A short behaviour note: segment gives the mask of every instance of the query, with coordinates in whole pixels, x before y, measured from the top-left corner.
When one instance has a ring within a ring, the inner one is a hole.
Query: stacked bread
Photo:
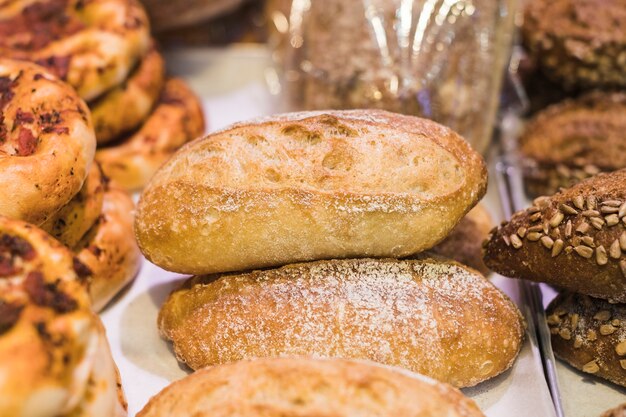
[[[198,274],[169,296],[158,317],[161,334],[173,342],[177,357],[194,369],[254,358],[299,357],[338,358],[373,361],[414,371],[459,387],[473,386],[510,368],[519,352],[524,334],[524,323],[515,305],[479,272],[450,260],[416,256],[444,239],[486,192],[486,169],[481,157],[455,132],[428,120],[373,110],[292,113],[235,125],[188,144],[160,169],[142,193],[134,226],[141,250],[154,263],[171,271]]]
[[[527,4],[523,29],[524,43],[537,68],[527,81],[530,86],[531,101],[535,98],[532,86],[541,83],[536,79],[547,78],[554,87],[550,88],[543,83],[540,93],[544,95],[555,89],[561,90],[555,96],[559,101],[539,111],[529,123],[520,141],[520,150],[523,158],[527,192],[534,197],[553,194],[561,187],[568,187],[599,172],[609,172],[626,167],[626,136],[624,128],[626,117],[626,79],[624,68],[626,61],[626,3],[620,0],[531,0]]]
[[[158,167],[181,145],[204,132],[204,121],[198,100],[182,80],[166,78],[163,60],[150,37],[149,23],[144,8],[135,0],[39,0],[26,2],[11,2],[0,7],[0,57],[32,61],[44,66],[52,73],[75,88],[81,98],[87,101],[92,114],[99,150],[96,156],[106,176],[125,189],[134,190],[142,187]]]
[[[547,311],[555,354],[577,368],[607,379],[619,385],[626,386],[626,297],[626,169],[610,173],[602,173],[559,192],[553,196],[536,199],[531,207],[514,215],[511,220],[494,230],[485,246],[485,263],[492,269],[507,276],[545,282],[567,290],[554,300]]]
[[[71,87],[62,82],[41,66],[24,62],[0,59],[0,234],[0,416],[124,416],[126,407],[116,368],[111,356],[102,325],[93,308],[99,308],[135,274],[139,265],[140,255],[132,239],[131,201],[128,195],[107,186],[97,166],[93,163],[95,139],[88,108]],[[38,227],[44,228],[58,236],[62,243]],[[107,268],[114,263],[119,270]]]

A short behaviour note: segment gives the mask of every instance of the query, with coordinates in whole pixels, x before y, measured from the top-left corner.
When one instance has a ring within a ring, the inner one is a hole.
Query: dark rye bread
[[[537,114],[528,124],[520,140],[520,151],[523,158],[525,183],[528,194],[533,197],[553,194],[561,187],[568,187],[599,172],[608,172],[626,167],[626,94],[619,92],[604,92],[596,91],[572,100],[567,100],[549,107]]]
[[[612,173],[603,173],[563,190],[551,197],[542,197],[535,200],[532,207],[514,214],[511,220],[494,229],[483,247],[484,261],[489,268],[505,276],[545,282],[578,292],[600,298],[626,302],[626,168]]]
[[[555,354],[575,368],[608,380],[616,384],[626,387],[626,304],[612,304],[607,301],[575,293],[565,292],[552,301],[547,310],[547,321],[550,328],[552,345]]]
[[[626,2],[622,0],[530,0],[527,5],[522,30],[524,42],[531,55],[536,58],[543,72],[549,77],[569,89],[603,87],[626,87],[626,72],[623,68],[626,64]]]

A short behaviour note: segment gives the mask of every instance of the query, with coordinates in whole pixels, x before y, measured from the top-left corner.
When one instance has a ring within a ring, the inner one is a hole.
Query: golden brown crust
[[[97,100],[89,105],[91,111],[98,144],[105,144],[136,128],[145,121],[156,104],[163,87],[165,75],[165,62],[153,44],[151,49],[142,59],[134,71],[124,83],[109,91]]]
[[[381,367],[372,363],[350,361],[338,359],[328,360],[305,358],[281,358],[246,361],[204,369],[172,384],[158,394],[139,412],[138,417],[163,417],[167,416],[188,417],[224,417],[238,415],[272,417],[292,416],[307,417],[319,416],[338,417],[360,416],[364,417],[385,416],[424,417],[479,417],[483,416],[476,404],[448,385],[395,369]],[[186,400],[180,401],[182,395]]]
[[[599,417],[626,417],[626,403],[625,403],[613,409],[609,410],[608,410]]]
[[[484,161],[466,142],[452,131],[431,121],[374,110],[356,110],[289,114],[236,125],[186,145],[154,176],[140,199],[135,231],[144,255],[162,268],[188,273],[210,273],[272,266],[307,260],[358,257],[402,257],[430,248],[440,241],[484,194],[487,180]]]
[[[104,200],[102,213],[93,227],[83,238],[74,249],[79,260],[91,270],[90,293],[94,310],[99,312],[120,291],[135,278],[141,266],[142,258],[134,238],[133,229],[133,220],[134,204],[128,192],[109,186],[104,194]]]
[[[0,415],[6,416],[57,415],[69,415],[84,398],[90,375],[97,368],[95,363],[105,359],[102,355],[108,354],[109,362],[101,363],[98,374],[99,387],[105,384],[115,384],[115,373],[109,351],[97,349],[103,338],[98,318],[92,313],[83,274],[84,268],[74,260],[70,251],[44,232],[29,224],[0,216],[0,374],[12,376],[0,379]],[[90,416],[110,417],[118,399],[100,402]]]
[[[148,19],[141,5],[135,0],[40,0],[36,2],[22,2],[20,9],[0,6],[0,55],[17,59],[30,60],[46,67],[54,74],[74,87],[80,96],[86,100],[92,100],[123,81],[139,59],[149,48],[150,40]]]
[[[42,68],[32,64],[8,60],[0,60],[0,184],[0,215],[27,221],[34,224],[40,224],[67,203],[79,192],[87,175],[95,150],[95,138],[87,107],[71,88],[54,77]]]
[[[520,349],[524,334],[524,326],[518,310],[512,302],[480,274],[454,262],[429,259],[404,261],[362,259],[313,262],[248,273],[196,277],[170,296],[160,312],[158,322],[161,333],[173,342],[177,357],[194,369],[255,357],[304,356],[366,359],[412,370],[459,387],[471,386],[501,373],[512,365]]]
[[[626,386],[626,304],[612,304],[607,301],[575,293],[563,292],[550,305],[547,310],[547,320],[550,327],[553,350],[556,355],[578,369],[605,379],[622,386]]]
[[[201,105],[197,97],[181,79],[172,78],[167,80],[158,102],[152,113],[138,131],[118,144],[97,151],[96,160],[100,162],[105,173],[116,185],[129,190],[135,190],[143,188],[160,166],[167,160],[184,144],[194,139],[203,133],[205,126]]]
[[[505,276],[520,278],[552,284],[574,291],[600,298],[626,302],[626,169],[606,174],[600,174],[562,191],[549,198],[545,197],[536,199],[532,207],[515,214],[510,221],[493,230],[484,248],[484,261],[489,268]]]
[[[520,151],[524,160],[524,173],[526,186],[532,196],[553,194],[561,187],[570,187],[581,180],[601,172],[608,172],[626,167],[626,94],[619,92],[604,92],[596,91],[576,99],[566,100],[551,106],[536,115],[527,125],[524,133],[520,139]]]
[[[74,247],[95,223],[99,217],[102,209],[104,190],[105,185],[102,172],[98,164],[94,163],[92,165],[87,178],[80,191],[69,202],[45,221],[40,227],[68,247]]]
[[[493,221],[489,213],[483,205],[480,203],[471,210],[467,214],[444,240],[430,250],[431,253],[451,259],[475,269],[485,275],[489,274],[490,270],[486,266],[482,260],[482,243],[488,236],[494,225]]]
[[[557,81],[567,88],[621,87],[626,86],[626,77],[623,69],[626,56],[626,4],[621,0],[532,0],[527,4],[522,31],[525,43],[532,56],[537,59],[543,72],[552,79]]]

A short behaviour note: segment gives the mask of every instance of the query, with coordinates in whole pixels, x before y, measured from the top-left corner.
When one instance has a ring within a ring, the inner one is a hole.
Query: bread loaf
[[[183,273],[202,274],[273,266],[308,260],[356,257],[402,257],[428,249],[444,238],[457,223],[484,194],[487,182],[485,165],[482,159],[463,139],[447,128],[427,120],[380,111],[356,111],[289,114],[261,121],[240,124],[191,143],[183,148],[155,174],[140,199],[135,227],[139,245],[146,257],[162,268]]]
[[[368,363],[343,360],[327,360],[300,358],[281,358],[246,361],[204,369],[170,385],[150,400],[137,417],[230,417],[234,416],[259,417],[309,416],[362,417],[394,416],[411,417],[479,417],[484,416],[474,402],[449,386],[421,376]]]
[[[626,387],[626,304],[612,304],[607,301],[575,293],[563,292],[550,305],[547,310],[547,319],[552,335],[552,345],[555,355],[566,361],[575,368],[608,380],[616,384]]]
[[[184,287],[171,295],[160,312],[158,321],[161,334],[172,340],[177,357],[194,369],[250,358],[296,355],[366,359],[389,365],[399,366],[460,387],[471,386],[501,373],[510,367],[518,354],[524,336],[524,326],[518,310],[512,302],[481,275],[454,262],[429,259],[405,261],[391,260],[354,259],[325,261],[291,265],[278,269],[236,274],[192,278]]]
[[[460,263],[471,267],[486,275],[490,272],[482,260],[482,242],[486,239],[494,225],[493,221],[489,213],[482,204],[478,204],[467,214],[444,240],[428,252],[454,260]]]
[[[549,197],[535,199],[533,206],[514,215],[510,221],[493,230],[484,248],[484,261],[489,268],[505,276],[544,282],[595,297],[626,303],[626,169],[611,173],[598,175]]]

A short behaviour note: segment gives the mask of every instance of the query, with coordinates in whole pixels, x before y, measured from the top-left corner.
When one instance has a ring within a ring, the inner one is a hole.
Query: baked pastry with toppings
[[[87,107],[72,88],[59,80],[43,68],[30,63],[8,60],[0,60],[0,185],[0,215],[24,220],[37,225],[41,224],[67,203],[79,192],[86,178],[94,156],[96,142]]]
[[[622,0],[532,0],[527,3],[522,30],[524,42],[530,53],[538,62],[543,72],[549,77],[557,81],[567,88],[622,87],[626,86],[626,73],[624,69],[626,62],[626,3]]]
[[[154,45],[141,60],[137,66],[124,82],[89,104],[92,116],[97,141],[99,145],[106,144],[135,129],[147,119],[157,102],[163,87],[165,76],[165,62]]]
[[[89,289],[93,308],[96,312],[102,310],[113,297],[135,278],[141,266],[142,260],[141,254],[134,238],[133,227],[134,202],[128,193],[107,183],[104,194],[102,211],[93,227],[86,233],[76,245],[72,247],[77,257],[90,271],[90,282]]]
[[[524,133],[521,137],[519,149],[523,159],[525,185],[528,193],[534,197],[554,194],[560,187],[570,187],[581,180],[602,172],[614,171],[626,167],[626,94],[621,92],[604,92],[596,91],[575,99],[567,100],[549,107],[537,114],[527,125]]]
[[[172,293],[160,311],[158,322],[162,336],[173,341],[177,357],[194,369],[255,357],[304,356],[366,359],[415,371],[457,387],[472,386],[497,375],[511,367],[521,348],[525,329],[520,313],[509,299],[479,273],[454,262],[429,259],[400,261],[396,260],[348,259],[295,264],[276,269],[191,278],[181,289]]]
[[[430,250],[429,252],[443,257],[448,258],[473,268],[485,275],[489,274],[490,270],[487,268],[482,259],[482,243],[488,236],[494,225],[494,223],[489,213],[483,204],[479,203],[463,217],[459,223],[445,239]]]
[[[494,229],[484,247],[484,262],[491,269],[505,276],[549,283],[573,291],[599,298],[626,303],[626,168],[612,173],[602,173],[581,182],[550,197],[541,197],[535,200],[530,208],[514,214],[511,220]]]
[[[203,134],[205,129],[204,118],[199,98],[194,94],[182,79],[173,78],[167,80],[154,109],[139,130],[121,141],[110,146],[99,149],[96,154],[96,160],[100,163],[105,174],[118,186],[128,190],[137,190],[143,188],[161,165],[171,157],[181,146]]]
[[[419,375],[370,363],[336,359],[326,360],[307,358],[280,358],[238,362],[209,368],[194,373],[170,385],[150,400],[137,417],[227,417],[231,416],[266,417],[299,416],[367,417],[382,416],[424,417],[484,417],[474,402],[450,386]]]
[[[52,73],[72,86],[84,100],[90,100],[121,83],[150,46],[150,31],[147,17],[141,5],[135,0],[38,0],[21,2],[3,2],[0,6],[0,56],[32,61],[44,66]]]
[[[576,293],[564,292],[551,302],[547,310],[547,320],[551,333],[552,346],[555,354],[574,367],[585,372],[608,380],[616,384],[626,387],[626,304],[618,304]]]
[[[104,337],[104,332],[97,316],[91,311],[84,266],[74,258],[69,250],[44,232],[30,224],[0,216],[0,376],[0,416],[46,417],[65,416],[106,417],[126,415],[122,397],[118,397],[118,376]]]

